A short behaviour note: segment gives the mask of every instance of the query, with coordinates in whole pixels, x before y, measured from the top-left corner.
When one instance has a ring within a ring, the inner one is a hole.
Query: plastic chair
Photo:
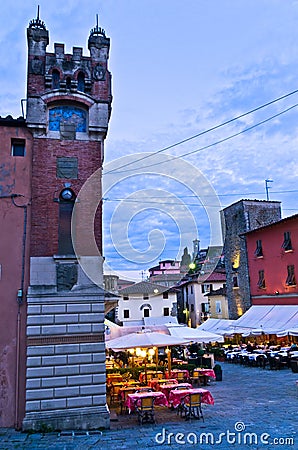
[[[137,404],[136,409],[136,411],[138,415],[138,420],[140,425],[141,425],[146,422],[147,423],[151,423],[155,424],[154,402],[155,398],[151,397],[143,397],[142,396],[139,407]]]
[[[199,371],[194,370],[193,373],[192,377],[191,378],[191,382],[199,386],[201,385],[201,382],[202,378]]]
[[[113,384],[112,383],[110,394],[110,401],[111,405],[118,404],[120,404],[120,400],[119,393],[120,389],[123,387],[123,384],[117,383]]]
[[[172,389],[175,390],[183,390],[188,389],[184,386],[186,385],[180,385],[178,384],[177,386]]]
[[[178,372],[177,374],[177,378],[178,382],[184,382],[185,377],[183,372]]]
[[[140,387],[134,392],[139,393],[150,392],[154,392],[154,390],[152,388],[148,387]]]
[[[127,401],[127,396],[136,392],[136,388],[132,387],[131,388],[127,388],[124,390],[123,391],[123,397],[121,398],[120,407],[121,408],[120,412],[122,415],[123,411],[127,412],[127,407],[125,405],[126,399]]]
[[[183,398],[181,404],[182,408],[181,417],[184,414],[186,420],[191,420],[191,418],[202,419],[204,422],[204,419],[201,406],[201,394],[199,393],[192,393]]]

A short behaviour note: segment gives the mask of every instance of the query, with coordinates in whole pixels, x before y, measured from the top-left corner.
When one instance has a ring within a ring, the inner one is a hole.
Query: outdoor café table
[[[152,370],[148,370],[147,373],[147,380],[152,379],[150,378],[154,378],[152,376],[153,374],[155,379],[155,375],[159,374],[157,373],[161,374],[164,372],[160,371],[156,371],[158,372]],[[144,382],[146,377],[146,372],[141,372],[139,375],[139,380],[140,382]]]
[[[187,365],[189,363],[186,361],[182,360],[173,358],[173,364],[183,365]]]
[[[200,375],[213,378],[215,379],[216,377],[215,373],[213,369],[197,368],[196,369],[195,367],[194,372],[198,372],[199,374]]]
[[[155,378],[157,379],[151,379],[148,383],[151,388],[155,390],[160,390],[160,385],[163,384],[167,383],[167,384],[171,383],[176,385],[176,387],[178,383],[177,379],[173,378],[174,379],[159,379]]]
[[[108,374],[107,377],[107,383],[109,384],[117,382],[119,382],[123,381],[123,376],[120,374]]]
[[[230,351],[226,353],[226,357],[227,361],[233,362],[237,357],[239,355],[243,353],[243,352],[239,350],[240,351]]]
[[[215,373],[213,369],[197,368],[196,367],[193,371],[193,378],[198,375],[204,379],[204,385],[207,385],[208,379],[211,378],[216,379],[216,377]]]
[[[159,387],[161,392],[165,394],[167,398],[168,399],[169,399],[169,395],[171,391],[179,386],[179,388],[180,390],[183,386],[185,389],[191,389],[192,387],[193,386],[189,383],[181,383],[178,385],[177,383],[174,383],[170,384],[161,384]]]
[[[189,371],[185,369],[173,369],[172,371],[171,369],[171,374],[170,378],[178,378],[178,374],[181,373],[183,373],[183,377],[186,379],[190,378],[189,377]]]
[[[163,406],[168,406],[168,402],[166,397],[165,394],[159,391],[157,392],[153,391],[151,392],[145,391],[147,392],[137,392],[132,394],[128,394],[125,404],[129,412],[130,413],[134,411],[137,404],[139,406],[143,397],[148,397],[155,398],[155,400],[154,405]]]
[[[140,389],[140,387],[138,386],[131,385],[131,387],[129,384],[125,385],[119,389],[119,395],[118,393],[119,399],[124,400],[125,395],[125,391],[132,393],[132,391],[135,391]]]
[[[200,393],[201,395],[201,399],[202,403],[214,405],[214,400],[209,390],[201,388],[191,388],[189,389],[181,390],[179,389],[175,390],[171,390],[169,396],[169,403],[175,408],[179,406],[177,405],[180,405],[182,398],[183,398],[190,394]]]

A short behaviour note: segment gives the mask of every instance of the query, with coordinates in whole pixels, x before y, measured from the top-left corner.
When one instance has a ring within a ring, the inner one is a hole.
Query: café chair
[[[177,378],[178,382],[183,382],[185,381],[185,377],[183,372],[178,372],[177,374]]]
[[[191,421],[191,418],[195,418],[198,419],[202,418],[202,419],[204,423],[204,419],[201,406],[201,394],[199,393],[193,393],[188,395],[183,399],[182,398],[181,407],[181,416],[182,418],[184,414],[185,419]]]
[[[200,372],[195,370],[194,369],[193,374],[191,378],[191,382],[195,385],[201,386],[201,381],[202,377],[200,376]]]
[[[146,387],[141,387],[134,392],[139,393],[150,392],[154,392],[154,390],[152,388],[148,387],[144,386]]]
[[[110,404],[113,405],[119,405],[120,403],[119,391],[123,386],[123,384],[121,383],[115,383],[111,385],[110,394]]]
[[[132,386],[136,387],[140,387],[141,386],[140,382],[133,380],[127,382],[128,387],[132,387]]]
[[[142,397],[139,406],[137,404],[136,409],[136,411],[138,415],[138,421],[140,425],[141,425],[146,422],[147,423],[151,423],[155,424],[154,401],[155,399],[151,397]]]
[[[126,414],[128,411],[127,407],[125,405],[127,398],[128,395],[136,392],[136,388],[130,387],[132,388],[127,388],[123,390],[123,395],[120,401],[120,414],[124,414],[123,413],[124,410]]]

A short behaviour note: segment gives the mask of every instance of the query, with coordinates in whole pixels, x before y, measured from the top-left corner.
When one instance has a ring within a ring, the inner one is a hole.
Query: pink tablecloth
[[[157,376],[157,374],[163,374],[163,372],[159,371],[154,371],[148,370],[147,373],[147,381],[148,381],[153,378],[156,378]],[[146,378],[146,374],[145,372],[141,372],[139,375],[139,381],[141,382],[145,382]]]
[[[119,374],[115,375],[109,375],[108,373],[107,378],[107,384],[115,383],[120,382],[124,381],[123,380],[123,376]]]
[[[183,387],[186,389],[191,389],[192,387],[193,386],[189,383],[183,383],[177,384],[179,383],[175,383],[171,384],[161,384],[160,387],[160,391],[164,393],[166,395],[167,399],[169,399],[169,395],[172,390],[177,388],[178,385],[180,390],[181,387]]]
[[[136,405],[140,405],[142,397],[151,397],[155,398],[155,400],[154,404],[160,406],[168,406],[168,402],[166,397],[165,394],[159,391],[159,392],[142,392],[131,394],[128,395],[125,404],[129,411],[130,412],[134,411]]]
[[[188,395],[194,393],[201,393],[202,397],[201,398],[202,403],[210,404],[214,405],[214,400],[209,390],[198,388],[196,389],[175,390],[171,390],[171,391],[169,395],[169,402],[172,406],[176,408],[181,402],[182,398],[184,398]]]
[[[184,378],[189,378],[189,371],[185,369],[173,369],[171,372],[171,377],[169,378],[178,378],[178,373],[183,373]]]
[[[197,368],[193,370],[194,374],[197,372],[199,372],[199,375],[210,377],[215,379],[216,377],[214,370],[212,369]]]
[[[172,379],[153,379],[148,382],[149,386],[153,389],[158,391],[159,389],[160,391],[160,385],[165,383],[166,381],[167,383],[171,382],[171,384],[175,384],[177,387],[178,381],[174,378]]]

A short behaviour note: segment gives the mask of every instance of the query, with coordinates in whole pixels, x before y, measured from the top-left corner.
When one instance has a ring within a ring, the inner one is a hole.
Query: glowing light
[[[240,252],[239,252],[237,253],[236,253],[233,259],[233,269],[238,269],[240,264]]]

